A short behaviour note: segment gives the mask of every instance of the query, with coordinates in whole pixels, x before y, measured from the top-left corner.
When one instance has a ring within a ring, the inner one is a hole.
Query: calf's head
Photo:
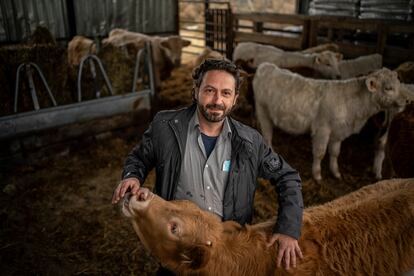
[[[366,77],[365,82],[367,88],[372,94],[376,101],[382,109],[395,108],[403,108],[409,99],[405,91],[401,89],[401,84],[398,78],[397,73],[386,68],[383,68],[370,74]]]
[[[179,36],[168,36],[170,37],[161,38],[160,45],[161,50],[166,59],[170,61],[174,68],[175,67],[179,67],[181,63],[181,60],[182,48],[190,45],[192,43],[188,40],[183,39]]]
[[[316,70],[321,73],[321,75],[327,78],[332,79],[340,79],[339,63],[342,59],[342,54],[329,51],[324,51],[320,53],[315,53],[314,68]]]
[[[189,201],[166,201],[154,194],[148,191],[149,195],[146,197],[141,194],[134,196],[129,195],[125,196],[122,206],[122,213],[131,220],[134,229],[142,243],[161,263],[164,266],[176,272],[200,269],[206,265],[209,259],[212,249],[216,244],[223,229],[223,225],[218,217],[213,214],[203,211],[193,203]]]

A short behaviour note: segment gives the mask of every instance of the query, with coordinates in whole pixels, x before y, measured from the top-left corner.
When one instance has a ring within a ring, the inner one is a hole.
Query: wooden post
[[[253,31],[255,32],[262,33],[263,31],[263,22],[255,22],[257,21],[253,22]]]
[[[214,48],[214,44],[212,32],[213,32],[213,25],[212,27],[213,21],[213,17],[211,13],[211,10],[207,9],[208,5],[207,3],[205,6],[205,43],[206,47],[210,47],[212,49]]]
[[[376,52],[382,55],[384,54],[384,51],[386,43],[387,37],[388,29],[386,25],[382,23],[380,23],[377,29],[378,29],[378,34],[377,41]]]
[[[230,8],[226,10],[226,57],[231,60],[232,60],[232,56],[234,48],[234,38],[233,19],[233,15],[231,10]]]
[[[318,44],[317,39],[318,27],[318,23],[317,19],[310,19],[309,39],[309,42],[308,47],[312,47],[317,45]]]
[[[66,0],[66,5],[68,22],[69,34],[68,41],[70,41],[73,37],[77,35],[76,20],[75,13],[74,4],[73,0]]]
[[[310,20],[308,19],[304,19],[303,22],[302,26],[301,43],[301,49],[304,49],[309,47],[309,40],[310,24]]]
[[[333,29],[334,28],[330,27],[328,29],[327,35],[328,41],[331,41],[329,42],[333,41]]]
[[[173,10],[175,20],[174,25],[175,23],[174,29],[174,33],[177,35],[181,34],[180,33],[180,16],[179,12],[180,8],[179,5],[179,1],[177,0],[175,1],[175,5],[174,12]]]

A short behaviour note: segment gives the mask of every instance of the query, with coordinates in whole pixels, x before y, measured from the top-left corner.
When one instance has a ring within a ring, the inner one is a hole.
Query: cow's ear
[[[342,53],[335,53],[335,55],[338,61],[340,61],[344,58],[343,57]]]
[[[189,262],[185,262],[188,264],[189,268],[195,270],[203,268],[208,262],[210,258],[210,249],[208,246],[204,245],[193,245],[189,247],[188,247],[186,251],[185,255],[189,257],[192,260]]]
[[[365,82],[368,90],[373,93],[377,91],[377,79],[373,77],[368,77]]]
[[[322,62],[321,57],[318,55],[316,55],[315,60],[315,64],[321,64]]]
[[[191,43],[191,41],[184,39],[182,39],[182,43],[181,41],[182,47],[186,47],[190,45]]]
[[[161,46],[169,49],[171,48],[170,41],[169,42],[168,38],[164,38],[166,39],[162,39],[160,43]]]

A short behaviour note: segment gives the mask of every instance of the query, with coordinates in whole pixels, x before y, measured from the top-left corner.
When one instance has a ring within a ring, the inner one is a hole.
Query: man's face
[[[221,122],[231,111],[236,102],[238,95],[235,88],[236,83],[234,78],[229,72],[218,70],[213,70],[206,72],[199,87],[196,91],[195,95],[199,109],[203,117],[209,122]]]

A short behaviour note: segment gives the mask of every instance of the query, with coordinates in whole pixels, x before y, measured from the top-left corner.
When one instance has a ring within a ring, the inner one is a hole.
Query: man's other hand
[[[140,187],[140,183],[138,179],[136,178],[129,178],[122,180],[118,185],[113,194],[112,200],[112,204],[114,204],[118,203],[120,199],[122,199],[127,191],[129,191],[134,195],[136,195]]]
[[[273,245],[277,240],[278,246],[277,267],[280,267],[282,263],[282,259],[285,269],[288,270],[291,265],[294,269],[296,266],[296,261],[298,256],[301,259],[303,259],[303,256],[297,240],[287,235],[275,233],[270,239],[267,245],[269,247]]]

